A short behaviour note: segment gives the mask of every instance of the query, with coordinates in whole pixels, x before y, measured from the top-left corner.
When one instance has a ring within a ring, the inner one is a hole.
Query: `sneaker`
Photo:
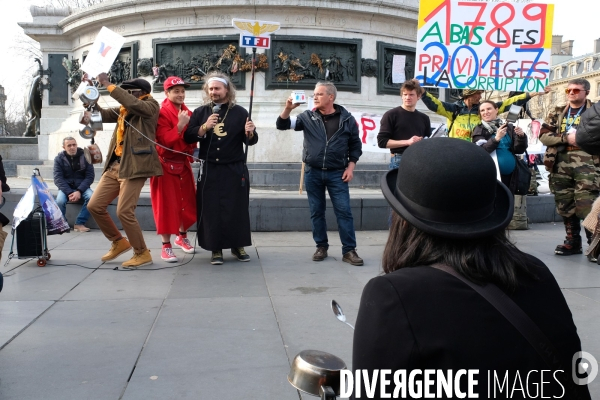
[[[150,249],[146,249],[141,253],[134,253],[133,257],[128,261],[122,263],[122,268],[136,268],[153,264],[152,258],[150,254]]]
[[[219,265],[223,264],[223,256],[222,251],[213,251],[212,254],[211,260],[211,264],[215,265]]]
[[[89,228],[84,225],[80,225],[76,224],[75,226],[74,224],[74,231],[79,232],[89,232],[90,230],[90,228]]]
[[[356,266],[361,266],[364,264],[363,259],[359,257],[355,250],[351,250],[343,255],[343,257],[342,261]]]
[[[194,248],[191,244],[188,238],[180,235],[177,235],[174,242],[175,246],[177,246],[182,249],[185,253],[191,254],[195,253],[195,249]]]
[[[595,255],[591,253],[587,255],[587,258],[589,262],[596,263],[598,262],[598,260],[596,256],[593,256]]]
[[[119,240],[112,242],[111,248],[108,253],[105,254],[101,259],[103,262],[112,260],[131,249],[132,247],[126,238],[124,237]]]
[[[327,252],[327,248],[323,247],[317,247],[317,249],[313,255],[312,258],[313,261],[323,261],[328,256]]]
[[[161,255],[162,260],[166,261],[167,262],[178,262],[178,259],[173,252],[172,246],[168,245],[163,245]]]
[[[250,261],[250,257],[245,251],[243,247],[239,247],[241,248],[232,248],[231,251],[232,255],[233,255],[239,260],[237,261],[246,262]]]

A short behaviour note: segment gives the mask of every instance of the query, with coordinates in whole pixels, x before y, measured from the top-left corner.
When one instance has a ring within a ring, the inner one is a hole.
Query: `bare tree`
[[[104,3],[104,0],[46,0],[45,3],[50,6],[59,7],[83,8],[87,8],[96,4]]]

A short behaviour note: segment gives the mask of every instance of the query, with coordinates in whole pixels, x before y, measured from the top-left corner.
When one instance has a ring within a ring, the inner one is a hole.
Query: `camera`
[[[514,132],[514,126],[513,124],[517,122],[521,113],[522,107],[520,106],[515,105],[511,105],[508,111],[508,114],[506,119],[507,127],[507,133],[512,135]]]

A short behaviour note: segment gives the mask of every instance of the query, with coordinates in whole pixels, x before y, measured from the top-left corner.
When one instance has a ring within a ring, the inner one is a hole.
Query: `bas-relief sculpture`
[[[278,36],[272,38],[271,50],[266,51],[272,66],[267,73],[266,80],[266,89],[286,89],[291,87],[301,89],[312,88],[317,81],[323,80],[335,83],[338,90],[345,91],[360,92],[360,69],[361,61],[360,57],[362,40],[358,39],[350,39],[330,38],[326,43],[313,37],[301,36]]]
[[[170,76],[178,76],[192,85],[190,89],[200,89],[205,75],[211,72],[216,71],[229,75],[236,86],[241,89],[245,88],[245,72],[252,70],[252,54],[246,54],[245,48],[237,48],[237,36],[226,37],[221,36],[217,37],[189,38],[177,38],[166,40],[153,40],[156,63],[152,69],[154,77],[155,87],[160,85]],[[257,54],[255,61],[255,70],[265,71],[270,67],[266,54]]]

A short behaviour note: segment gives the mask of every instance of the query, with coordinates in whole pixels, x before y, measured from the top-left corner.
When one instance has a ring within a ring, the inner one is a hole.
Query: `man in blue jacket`
[[[358,126],[356,120],[344,107],[334,104],[337,94],[337,88],[330,82],[318,82],[314,90],[314,110],[307,110],[295,117],[290,118],[290,112],[301,104],[293,104],[291,96],[286,102],[286,106],[277,120],[276,127],[280,130],[293,129],[297,131],[304,131],[303,160],[305,164],[305,183],[310,207],[313,237],[317,248],[312,261],[322,261],[327,257],[328,241],[325,214],[326,205],[325,190],[327,189],[336,215],[342,247],[343,261],[355,265],[363,265],[363,260],[356,254],[356,241],[348,185],[352,179],[355,166],[362,153]]]
[[[67,137],[63,139],[63,151],[56,156],[54,162],[54,182],[59,190],[56,199],[56,201],[66,220],[66,205],[68,201],[77,202],[82,198],[84,202],[74,225],[74,230],[78,232],[87,232],[91,230],[84,225],[90,216],[87,205],[93,193],[90,187],[94,180],[95,174],[93,166],[85,158],[83,149],[77,147],[77,141],[72,137]]]

